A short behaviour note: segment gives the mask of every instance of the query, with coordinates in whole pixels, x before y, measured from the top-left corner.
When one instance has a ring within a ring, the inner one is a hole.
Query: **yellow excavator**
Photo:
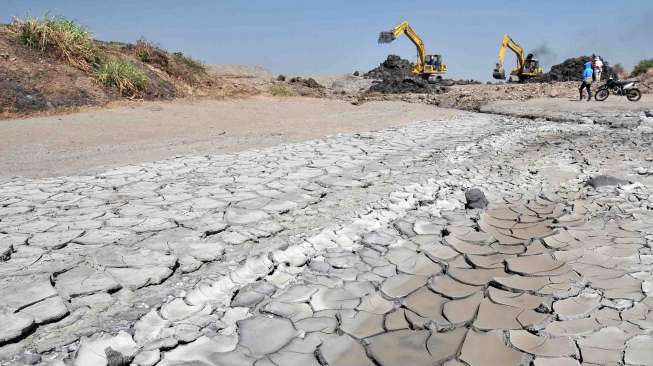
[[[446,73],[447,69],[446,65],[442,61],[442,56],[437,54],[427,55],[424,43],[422,40],[409,24],[407,21],[404,21],[391,30],[386,32],[381,32],[378,39],[378,43],[390,43],[403,34],[405,34],[413,43],[417,49],[417,61],[412,70],[413,74],[429,80],[429,81],[440,80],[442,79],[442,75]]]
[[[506,34],[503,38],[499,54],[499,61],[493,71],[493,77],[496,79],[500,79],[505,80],[504,62],[506,50],[507,48],[513,51],[517,57],[518,64],[511,72],[509,81],[515,82],[517,81],[522,82],[534,77],[538,77],[544,74],[544,70],[539,65],[539,61],[535,59],[533,54],[530,54],[525,57],[523,48]]]

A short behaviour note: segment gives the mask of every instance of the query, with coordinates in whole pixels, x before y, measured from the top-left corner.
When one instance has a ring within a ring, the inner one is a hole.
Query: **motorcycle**
[[[640,90],[636,87],[639,80],[632,80],[618,81],[611,78],[597,90],[595,97],[595,101],[603,101],[607,99],[610,94],[622,96],[626,96],[629,101],[635,102],[640,100],[642,95]]]

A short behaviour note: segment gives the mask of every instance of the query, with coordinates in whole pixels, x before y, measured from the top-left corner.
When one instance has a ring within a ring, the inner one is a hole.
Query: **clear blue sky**
[[[389,29],[402,20],[408,20],[423,38],[429,53],[442,53],[451,77],[487,80],[496,61],[500,39],[507,31],[528,50],[547,45],[553,54],[540,57],[547,67],[571,56],[598,53],[612,63],[620,62],[630,69],[640,58],[653,58],[653,0],[522,0],[458,0],[330,1],[252,0],[118,0],[104,1],[82,0],[0,0],[0,21],[8,22],[12,16],[41,15],[46,12],[71,18],[87,26],[98,39],[132,42],[142,36],[172,51],[178,50],[209,63],[233,63],[264,66],[276,73],[293,74],[332,74],[371,69],[392,52],[412,60],[416,57],[414,48],[407,39],[401,38],[388,45],[377,45],[377,32]],[[511,55],[507,66],[515,63]]]

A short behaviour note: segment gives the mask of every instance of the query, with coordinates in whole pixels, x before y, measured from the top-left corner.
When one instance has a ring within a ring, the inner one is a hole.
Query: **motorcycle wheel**
[[[635,102],[640,100],[642,95],[639,89],[634,88],[632,89],[627,90],[626,95],[627,99],[630,101]]]
[[[595,100],[598,101],[603,101],[607,99],[609,95],[609,91],[606,89],[602,88],[598,90],[595,95]]]

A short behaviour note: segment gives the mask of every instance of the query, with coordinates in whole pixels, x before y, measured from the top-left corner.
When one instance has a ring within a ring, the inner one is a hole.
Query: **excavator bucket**
[[[505,80],[505,72],[503,68],[499,65],[497,64],[493,71],[493,77],[494,79]]]
[[[493,74],[493,78],[496,79],[501,80],[505,80],[505,74],[504,72],[496,71]]]
[[[387,31],[389,32],[380,32],[378,40],[379,45],[380,44],[385,43],[389,43],[395,40],[397,38],[393,35],[395,34],[391,31]]]

